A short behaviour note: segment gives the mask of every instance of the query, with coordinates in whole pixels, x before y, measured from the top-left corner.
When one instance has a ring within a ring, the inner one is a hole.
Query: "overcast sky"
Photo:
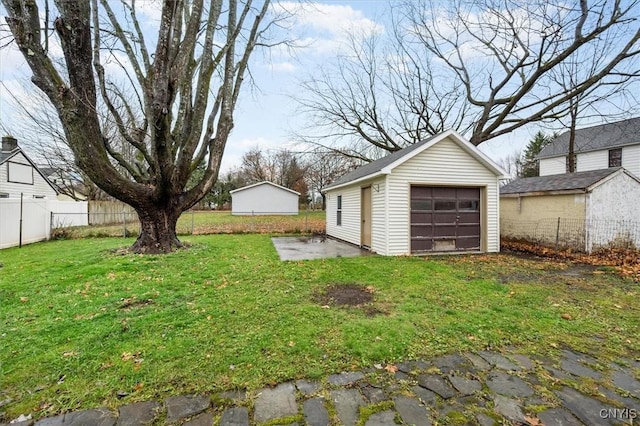
[[[386,32],[387,1],[361,0],[348,1],[327,0],[320,3],[314,3],[298,16],[290,31],[303,47],[296,50],[293,55],[288,51],[277,49],[267,52],[256,52],[251,65],[251,72],[256,86],[245,85],[235,115],[235,126],[227,145],[223,160],[222,172],[238,165],[243,153],[252,148],[258,147],[265,150],[284,148],[295,149],[292,132],[305,124],[303,118],[296,113],[296,106],[293,99],[298,93],[300,80],[308,77],[320,65],[335,56],[349,31],[358,30],[382,33]],[[20,140],[20,135],[13,130],[16,119],[5,87],[22,96],[25,90],[38,90],[35,86],[25,83],[31,74],[20,53],[12,45],[0,51],[0,119],[5,128]],[[525,146],[537,129],[535,125],[506,136],[481,144],[479,148],[496,161]],[[158,8],[152,5],[144,13],[144,22],[149,31],[157,31]],[[35,157],[36,153],[28,153]]]

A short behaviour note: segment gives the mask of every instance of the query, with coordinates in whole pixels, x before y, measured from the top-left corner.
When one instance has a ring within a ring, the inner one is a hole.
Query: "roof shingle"
[[[567,191],[572,190],[585,190],[599,181],[621,169],[621,168],[604,169],[565,174],[542,176],[518,179],[500,188],[500,195],[529,193],[534,192]]]
[[[579,129],[576,130],[575,145],[575,152],[579,153],[618,147],[635,144],[640,144],[640,117]],[[560,135],[544,148],[541,151],[537,158],[544,158],[567,155],[569,150],[569,138],[570,132],[568,131]]]

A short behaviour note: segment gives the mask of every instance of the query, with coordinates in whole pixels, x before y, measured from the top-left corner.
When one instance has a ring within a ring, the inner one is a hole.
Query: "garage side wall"
[[[592,189],[587,204],[587,213],[588,233],[587,250],[589,251],[600,246],[605,246],[610,244],[619,245],[626,245],[632,242],[636,247],[640,247],[640,210],[638,206],[638,200],[640,200],[640,183],[626,174],[622,173]]]
[[[372,232],[371,251],[383,255],[387,255],[387,230],[386,207],[387,187],[385,184],[385,179],[379,179],[372,183],[371,187],[372,201]]]
[[[388,186],[388,224],[387,228],[388,240],[388,255],[401,255],[410,254],[410,185],[482,187],[486,194],[486,203],[481,208],[482,223],[487,224],[482,231],[481,246],[488,252],[499,252],[498,184],[496,176],[479,162],[450,139],[444,139],[413,158],[395,168],[387,178]]]
[[[355,185],[338,189],[334,191],[327,191],[326,231],[327,235],[346,241],[353,244],[360,245],[360,227],[361,213],[360,209],[361,191],[361,185]],[[338,196],[342,196],[341,225],[337,225]]]
[[[298,196],[291,192],[266,184],[264,184],[236,192],[232,194],[232,215],[298,215]]]

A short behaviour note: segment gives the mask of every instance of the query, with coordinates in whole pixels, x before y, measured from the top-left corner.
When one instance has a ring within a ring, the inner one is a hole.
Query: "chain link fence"
[[[636,249],[640,247],[640,221],[619,220],[621,221],[607,220],[572,219],[559,217],[543,219],[536,221],[526,221],[502,219],[500,223],[500,231],[503,238],[526,241],[532,243],[562,249],[569,249],[589,253],[594,250],[605,247],[628,248]]]

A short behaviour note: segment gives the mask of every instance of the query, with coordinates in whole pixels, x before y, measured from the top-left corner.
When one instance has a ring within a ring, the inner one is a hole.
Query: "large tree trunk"
[[[132,252],[156,254],[170,252],[176,248],[183,247],[182,243],[178,240],[176,232],[176,225],[181,212],[173,206],[165,206],[149,205],[142,208],[136,209],[140,223],[140,233],[136,241],[131,248]]]

